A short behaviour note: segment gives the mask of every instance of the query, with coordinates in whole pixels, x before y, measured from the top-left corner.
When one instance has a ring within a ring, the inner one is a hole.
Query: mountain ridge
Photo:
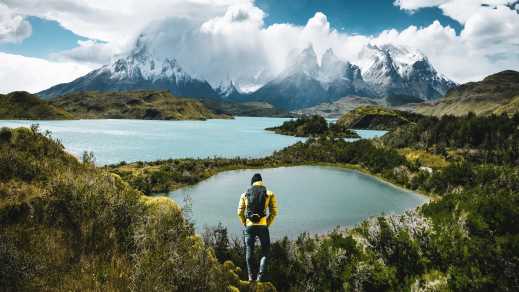
[[[424,101],[438,98],[443,95],[456,84],[438,72],[431,64],[425,55],[412,49],[387,45],[378,47],[378,46],[369,45],[364,48],[360,55],[363,60],[359,65],[344,61],[337,57],[331,48],[324,53],[321,59],[321,66],[317,61],[317,56],[311,44],[295,56],[284,71],[277,77],[246,97],[241,97],[241,100],[259,100],[269,102],[279,107],[291,110],[295,110],[314,106],[324,103],[331,103],[345,96],[362,96],[382,100],[387,104],[397,104],[419,99]],[[391,96],[391,101],[385,100]]]
[[[69,83],[58,84],[38,94],[47,99],[74,92],[100,91],[169,90],[174,96],[190,97],[199,99],[218,98],[239,102],[266,102],[283,110],[295,110],[315,106],[324,102],[333,102],[345,96],[361,96],[383,100],[389,97],[402,97],[402,101],[396,100],[396,103],[404,103],[411,99],[429,100],[437,98],[456,84],[440,74],[431,64],[426,56],[417,51],[408,48],[391,46],[366,46],[360,55],[365,59],[357,65],[339,58],[330,47],[322,56],[320,64],[312,45],[289,57],[288,65],[278,76],[251,93],[242,93],[237,85],[231,81],[214,88],[205,80],[199,79],[184,71],[177,60],[171,57],[156,57],[143,45],[138,45],[130,54],[113,60],[110,64],[103,66]]]
[[[144,45],[138,46],[127,56],[115,59],[109,64],[94,70],[83,76],[68,83],[59,84],[38,93],[41,97],[48,99],[58,96],[74,92],[93,91],[122,91],[145,90],[168,90],[175,95],[185,97],[208,98],[220,96],[207,81],[193,77],[183,70],[175,58],[161,58],[154,56],[148,51]]]
[[[483,115],[508,113],[507,114],[519,113],[519,72],[512,70],[506,70],[487,76],[481,81],[465,83],[454,88],[449,91],[446,96],[432,103],[417,104],[415,110],[416,112],[428,115],[439,116],[447,114],[456,115],[463,115],[472,112]]]
[[[39,98],[38,96],[22,91],[17,91],[4,95],[0,94],[0,119],[15,119],[38,120],[59,120],[74,119],[73,115],[67,112],[62,108]]]

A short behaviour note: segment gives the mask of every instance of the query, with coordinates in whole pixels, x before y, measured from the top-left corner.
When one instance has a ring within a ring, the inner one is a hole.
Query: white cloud
[[[25,20],[23,16],[14,13],[4,4],[0,3],[0,43],[18,43],[22,41],[31,35],[32,31],[31,26],[29,22]]]
[[[437,21],[425,28],[409,27],[401,32],[391,31],[384,32],[378,37],[378,41],[385,42],[395,42],[415,47],[425,52],[437,67],[448,76],[460,82],[479,80],[483,77],[501,70],[510,69],[519,69],[519,38],[517,34],[519,30],[519,14],[509,6],[515,1],[499,0],[408,0],[395,1],[395,5],[407,10],[414,10],[427,7],[437,6],[447,15],[463,24],[463,30],[458,34],[450,27],[444,27]]]
[[[84,41],[78,40],[78,46],[72,49],[51,54],[50,59],[54,61],[65,62],[76,62],[88,64],[92,66],[101,66],[110,62],[113,56],[122,53],[123,49],[115,48],[108,43],[105,43],[93,40],[88,40]]]
[[[14,91],[28,91],[34,93],[48,88],[57,83],[68,82],[88,72],[93,68],[75,63],[71,63],[51,62],[43,59],[26,57],[18,55],[9,54],[0,52],[0,93],[6,93]]]
[[[11,10],[24,15],[31,15],[59,22],[65,28],[85,38],[120,44],[131,40],[150,23],[173,17],[178,17],[201,20],[220,15],[231,5],[238,3],[249,3],[249,0],[149,0],[145,1],[137,0],[91,0],[87,1],[75,0],[2,0]]]
[[[511,5],[518,0],[395,0],[393,5],[398,6],[402,9],[412,11],[429,7],[437,7],[441,9],[444,14],[463,24],[466,23],[469,18],[482,11],[505,5]]]
[[[145,2],[136,0],[93,1],[63,0],[3,0],[16,15],[33,15],[57,21],[66,28],[90,40],[79,43],[75,49],[53,54],[49,67],[62,63],[91,65],[106,63],[113,55],[126,52],[138,39],[157,55],[175,57],[186,71],[198,77],[206,79],[214,85],[229,79],[236,81],[243,87],[254,87],[267,81],[284,69],[291,55],[312,43],[319,57],[331,47],[340,58],[356,63],[361,48],[369,43],[390,43],[414,47],[425,53],[439,71],[458,82],[477,80],[486,75],[502,70],[519,68],[518,42],[519,20],[517,12],[512,6],[514,1],[495,0],[399,0],[394,3],[402,9],[412,11],[428,7],[438,7],[447,15],[464,25],[462,31],[457,33],[454,29],[437,21],[425,27],[412,26],[400,31],[389,29],[377,35],[354,35],[337,31],[329,22],[325,14],[318,12],[302,26],[285,23],[274,24],[266,26],[264,22],[265,12],[256,6],[252,0],[173,0],[169,1],[151,0]]]
[[[230,6],[223,16],[214,17],[205,22],[201,25],[201,31],[205,33],[220,34],[229,34],[238,33],[241,31],[253,30],[263,26],[263,19],[265,15],[263,11],[255,6],[251,3],[244,3]]]
[[[506,6],[497,5],[508,1],[491,0],[492,7],[485,7],[478,4],[472,15],[462,19],[465,23],[462,32],[458,33],[451,27],[442,25],[437,21],[426,27],[411,26],[401,31],[387,30],[375,36],[352,35],[337,31],[329,22],[325,14],[318,12],[303,26],[288,24],[275,24],[265,27],[263,20],[265,13],[250,3],[242,3],[228,6],[227,10],[220,15],[200,22],[175,19],[157,23],[145,31],[147,42],[159,52],[176,57],[186,70],[216,85],[225,80],[231,79],[247,87],[266,82],[284,69],[292,54],[312,44],[318,56],[322,55],[328,48],[332,48],[339,57],[355,63],[362,47],[369,43],[392,43],[414,47],[425,53],[439,71],[458,82],[478,80],[487,75],[501,70],[519,68],[519,59],[516,50],[518,38],[514,36],[515,31],[519,31],[516,11]],[[451,8],[466,0],[455,1],[453,5],[450,0],[432,1],[415,1],[414,6],[409,6],[411,2],[407,1],[407,8],[418,9],[425,6],[444,5]]]

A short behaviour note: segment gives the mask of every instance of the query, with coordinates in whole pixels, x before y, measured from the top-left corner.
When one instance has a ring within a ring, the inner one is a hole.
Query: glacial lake
[[[274,239],[286,236],[294,238],[303,232],[324,233],[338,226],[354,225],[371,216],[392,213],[399,213],[425,203],[426,198],[399,189],[366,175],[354,171],[320,166],[299,166],[257,170],[244,170],[223,172],[196,185],[173,192],[169,195],[181,204],[185,198],[190,198],[193,219],[199,232],[206,226],[215,226],[220,222],[228,227],[231,235],[241,236],[241,228],[236,213],[239,197],[249,187],[251,175],[260,171],[268,188],[275,192],[279,203],[280,213],[271,229],[271,234]],[[93,151],[98,165],[128,161],[149,161],[172,158],[241,157],[263,157],[304,139],[281,135],[263,129],[279,125],[288,119],[268,118],[238,117],[233,120],[184,121],[114,120],[31,121],[0,120],[0,127],[17,127],[38,124],[42,130],[50,130],[53,137],[58,138],[69,152],[79,156],[85,151]],[[362,138],[371,138],[383,135],[385,131],[356,130]]]
[[[303,139],[289,136],[279,135],[263,129],[281,124],[288,119],[274,118],[238,117],[232,120],[182,121],[119,120],[83,120],[61,121],[38,121],[0,120],[0,127],[13,127],[28,126],[38,123],[41,129],[51,131],[53,137],[58,138],[69,152],[79,157],[85,150],[94,152],[96,159],[96,164],[101,165],[121,162],[146,161],[174,158],[203,158],[216,156],[229,158],[238,156],[252,158],[263,157]],[[384,131],[368,131],[358,130],[363,139],[383,135]]]
[[[417,194],[400,189],[371,177],[352,170],[319,166],[296,166],[256,170],[254,169],[223,172],[196,185],[180,189],[170,193],[171,197],[181,204],[186,201],[190,202],[192,219],[198,232],[203,231],[205,226],[211,227],[221,223],[227,227],[231,236],[240,237],[242,228],[236,213],[240,195],[250,186],[250,180],[253,174],[257,172],[261,173],[267,188],[274,192],[278,200],[279,214],[270,229],[271,237],[277,239],[287,236],[293,239],[303,232],[314,234],[325,233],[337,226],[349,226],[354,225],[369,217],[385,214],[402,213],[406,210],[414,208],[426,202],[427,198]]]

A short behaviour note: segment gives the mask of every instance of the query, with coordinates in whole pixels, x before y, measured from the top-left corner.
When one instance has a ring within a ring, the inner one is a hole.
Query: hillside
[[[35,120],[54,120],[71,119],[74,117],[61,108],[53,105],[46,101],[42,100],[37,96],[26,92],[13,92],[6,95],[0,94],[0,119],[12,119]]]
[[[498,114],[504,113],[511,114],[519,112],[519,72],[508,70],[491,75],[478,82],[470,82],[456,87],[452,89],[441,99],[435,102],[431,103],[420,104],[416,106],[416,112],[428,115],[439,116],[447,114],[459,116],[472,112],[482,115],[488,115],[493,113]]]
[[[355,109],[356,108],[361,106],[372,105],[378,105],[380,101],[362,97],[352,96],[347,96],[339,99],[339,100],[332,102],[324,102],[316,106],[305,108],[300,110],[294,111],[294,113],[304,115],[318,115],[322,116],[326,118],[339,118],[344,114]]]
[[[215,98],[205,98],[200,101],[208,108],[215,113],[220,114],[235,116],[262,117],[291,117],[292,115],[287,111],[279,109],[266,102],[236,102],[225,99]]]
[[[146,91],[124,92],[92,92],[86,92],[74,93],[58,97],[52,100],[52,104],[56,105],[61,107],[78,118],[87,119],[138,119],[161,120],[202,120],[214,118],[228,118],[229,116],[220,114],[216,114],[211,111],[199,101],[177,97],[166,91]]]
[[[380,141],[361,140],[349,143],[341,139],[307,139],[261,159],[173,159],[94,168],[90,155],[84,155],[83,164],[64,151],[61,144],[40,133],[37,129],[0,129],[0,282],[6,291],[62,290],[73,291],[107,291],[120,290],[151,291],[276,291],[269,283],[253,284],[238,280],[244,276],[243,246],[240,240],[229,239],[225,227],[220,226],[203,233],[203,240],[193,233],[193,227],[183,216],[186,211],[166,197],[145,197],[137,189],[163,186],[167,190],[194,184],[219,172],[231,169],[258,168],[315,163],[354,167],[406,188],[433,195],[435,199],[418,209],[404,214],[374,217],[356,226],[335,230],[321,236],[302,235],[295,241],[284,239],[273,242],[269,274],[273,283],[283,291],[513,291],[518,281],[519,255],[517,246],[519,209],[518,128],[519,114],[513,117],[499,116],[482,117],[474,115],[424,119],[388,134]]]
[[[197,183],[219,172],[234,169],[263,168],[307,164],[320,164],[351,167],[377,176],[405,188],[433,196],[430,202],[415,210],[403,214],[373,217],[357,225],[331,231],[327,234],[318,236],[303,234],[296,240],[281,239],[272,243],[272,256],[270,262],[272,282],[281,291],[513,291],[519,282],[519,251],[517,239],[519,235],[519,163],[519,114],[513,117],[503,116],[479,116],[424,118],[389,133],[378,141],[363,140],[348,143],[342,139],[308,139],[276,152],[272,156],[258,159],[222,158],[194,159],[173,159],[150,162],[123,163],[108,167],[131,185],[144,191],[166,191]],[[219,261],[232,260],[244,269],[243,244],[228,237],[224,225],[210,230],[204,236],[215,249]]]
[[[64,151],[62,144],[38,132],[37,126],[31,129],[21,128],[12,130],[5,128],[0,130],[0,260],[0,281],[3,291],[39,291],[43,290],[94,291],[250,291],[250,283],[239,280],[235,266],[230,262],[219,264],[212,249],[206,246],[201,238],[194,235],[193,227],[183,216],[184,212],[174,201],[164,197],[147,197],[124,182],[118,176],[96,168],[90,161],[90,155],[85,155],[82,163]],[[258,291],[276,291],[269,283],[259,285]]]
[[[397,110],[376,106],[362,106],[343,115],[336,123],[346,128],[357,129],[384,130],[392,130],[396,128],[416,121],[421,117],[420,115]]]

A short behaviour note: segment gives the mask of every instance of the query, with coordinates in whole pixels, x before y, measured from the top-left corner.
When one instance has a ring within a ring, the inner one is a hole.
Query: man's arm
[[[244,194],[242,194],[239,201],[239,205],[237,211],[238,216],[242,224],[242,225],[246,225],[246,220],[245,213],[246,205],[245,198]]]
[[[278,209],[277,200],[275,194],[269,191],[270,198],[269,201],[269,207],[268,205],[269,211],[269,215],[267,219],[267,226],[271,227],[270,226],[274,221],[274,220],[278,213]]]

